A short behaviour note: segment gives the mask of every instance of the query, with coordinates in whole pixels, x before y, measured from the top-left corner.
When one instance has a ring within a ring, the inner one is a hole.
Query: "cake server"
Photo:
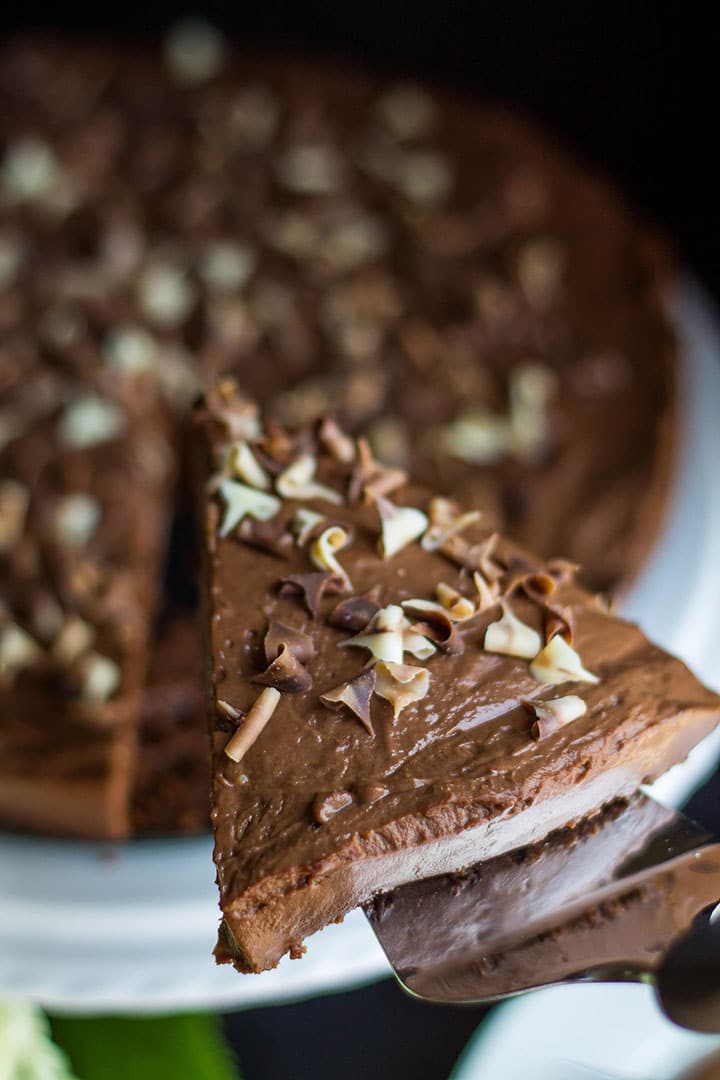
[[[440,1003],[462,1004],[490,1002],[540,987],[580,981],[635,981],[652,983],[664,1013],[678,1024],[699,1031],[720,1032],[720,922],[712,918],[720,895],[720,843],[686,817],[641,794],[628,805],[616,805],[590,821],[555,834],[542,843],[493,858],[466,871],[406,885],[367,904],[365,913],[402,987],[416,997]]]

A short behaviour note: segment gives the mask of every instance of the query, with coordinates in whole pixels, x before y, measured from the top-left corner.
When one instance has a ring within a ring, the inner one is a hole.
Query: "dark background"
[[[64,28],[84,33],[156,34],[176,16],[199,11],[246,42],[282,42],[309,51],[337,53],[390,69],[467,87],[471,92],[513,103],[542,121],[568,145],[618,182],[635,204],[664,227],[686,261],[715,293],[720,293],[720,172],[718,150],[716,37],[712,23],[699,4],[665,5],[516,2],[417,4],[369,1],[360,5],[279,2],[202,4],[130,3],[113,6],[59,5],[52,10],[38,4],[2,5],[0,30]],[[230,1015],[225,1024],[248,1080],[329,1079],[440,1080],[446,1076],[484,1011],[434,1008],[406,999],[391,981],[310,1002]],[[720,780],[716,779],[693,803],[692,810],[705,824],[720,830]]]

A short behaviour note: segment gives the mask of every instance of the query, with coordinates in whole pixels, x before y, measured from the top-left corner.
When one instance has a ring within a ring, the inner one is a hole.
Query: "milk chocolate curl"
[[[358,502],[361,498],[370,499],[380,496],[387,496],[406,483],[407,475],[402,469],[387,467],[376,461],[366,439],[360,437],[357,441],[357,457],[348,488],[348,498],[350,502]]]
[[[493,606],[497,601],[499,593],[499,587],[497,581],[491,583],[487,582],[481,572],[476,570],[473,574],[473,582],[477,591],[478,596],[477,603],[477,611],[482,612]]]
[[[281,698],[280,692],[276,688],[268,687],[262,691],[250,709],[241,725],[227,743],[224,749],[225,754],[235,762],[240,762],[244,756],[257,739],[272,716]]]
[[[432,612],[427,614],[423,621],[414,623],[410,629],[428,639],[441,651],[450,655],[460,655],[464,650],[464,642],[449,616],[445,613]]]
[[[453,655],[463,653],[464,643],[458,632],[450,615],[442,606],[431,601],[410,600],[403,603],[404,610],[409,614],[419,620],[410,627],[415,632],[429,639],[437,648],[446,653]]]
[[[263,673],[253,678],[252,682],[274,688],[283,693],[297,693],[309,690],[313,684],[309,673],[287,643],[283,641],[280,645],[276,658],[272,661]]]
[[[269,624],[264,640],[264,648],[266,660],[269,664],[278,657],[282,645],[284,642],[302,664],[307,664],[314,654],[314,647],[311,637],[302,631],[278,621],[274,621]]]
[[[534,714],[535,720],[531,727],[531,735],[533,739],[538,740],[552,734],[585,714],[587,710],[586,701],[575,695],[569,695],[560,698],[543,701],[524,702],[526,708]]]
[[[581,569],[580,565],[564,558],[553,558],[547,562],[547,572],[557,581],[558,585],[563,585],[571,583],[576,573]]]
[[[430,682],[430,674],[427,669],[398,663],[380,661],[376,666],[377,679],[376,692],[392,704],[394,717],[397,718],[408,705],[413,704],[425,697],[428,691]]]
[[[344,706],[354,714],[370,735],[374,735],[370,714],[370,706],[371,698],[376,686],[377,677],[374,669],[368,669],[348,682],[342,684],[336,688],[325,693],[320,696],[320,701],[327,707],[334,710],[339,710]]]
[[[547,604],[544,609],[544,634],[546,643],[557,635],[563,637],[568,644],[573,645],[574,629],[571,608]]]
[[[323,572],[310,572],[287,576],[280,581],[280,595],[297,595],[301,597],[309,613],[313,618],[317,617],[320,603],[325,594],[330,595],[337,595],[343,592],[345,588],[345,582],[339,575]]]
[[[439,549],[445,543],[481,518],[481,514],[478,510],[461,513],[456,503],[452,500],[440,497],[434,497],[430,502],[428,510],[430,525],[422,539],[421,545],[425,550],[432,551]]]
[[[247,517],[240,523],[236,534],[246,543],[251,546],[280,558],[289,558],[293,545],[292,538],[286,530],[283,522],[260,521]]]
[[[341,429],[334,419],[327,417],[320,421],[318,429],[318,438],[321,445],[335,460],[345,464],[351,464],[356,458],[356,449],[354,441]]]
[[[259,407],[241,392],[236,381],[227,376],[205,391],[205,400],[208,411],[222,426],[231,439],[255,439],[261,434],[259,419]]]
[[[480,571],[485,579],[491,583],[496,582],[503,574],[504,568],[494,556],[494,551],[499,537],[498,533],[493,533],[480,543],[470,545],[466,539],[456,533],[440,544],[439,550],[447,557],[460,566],[472,572]]]
[[[333,627],[353,633],[358,633],[364,630],[380,609],[380,605],[367,594],[363,596],[353,596],[339,602],[329,615],[328,621]]]
[[[545,604],[547,598],[555,591],[557,583],[555,577],[541,571],[528,571],[520,570],[509,576],[509,580],[505,580],[503,594],[509,596],[516,591],[522,591],[530,599],[539,604]]]

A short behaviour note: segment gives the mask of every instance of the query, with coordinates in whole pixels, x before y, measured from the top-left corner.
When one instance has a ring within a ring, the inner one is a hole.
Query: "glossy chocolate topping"
[[[303,937],[371,895],[410,879],[450,869],[535,839],[634,789],[681,758],[719,720],[719,701],[678,662],[648,642],[637,628],[616,618],[573,582],[572,568],[561,560],[545,564],[454,509],[409,485],[378,499],[369,494],[388,471],[371,467],[365,454],[347,465],[323,449],[311,431],[291,437],[270,424],[263,428],[229,382],[211,394],[204,422],[207,469],[215,472],[205,510],[209,644],[212,664],[208,703],[214,748],[213,824],[224,924],[218,956],[252,971],[274,965],[286,950],[297,950]],[[298,662],[310,679],[286,688],[276,675],[262,684],[280,689],[279,699],[257,701],[268,661],[263,642],[276,622],[308,637],[312,654]],[[242,539],[248,518],[237,524],[240,503],[264,514],[275,541],[288,530],[299,537],[278,555]],[[345,703],[322,704],[321,696],[356,683],[370,661],[376,677],[366,719]],[[293,461],[311,458],[315,482],[325,486],[326,497],[279,497],[271,492],[285,490]],[[328,589],[309,612],[303,582],[323,569],[317,558],[324,536],[342,532],[326,568]],[[265,491],[237,481],[238,439],[265,467]],[[363,619],[369,597],[379,609],[353,646],[354,630],[341,629],[350,597],[363,597]],[[543,705],[554,719],[551,733],[536,739],[532,734]],[[343,619],[332,615],[339,600],[344,602]],[[377,545],[397,552],[383,559]],[[408,619],[397,647],[403,611]]]

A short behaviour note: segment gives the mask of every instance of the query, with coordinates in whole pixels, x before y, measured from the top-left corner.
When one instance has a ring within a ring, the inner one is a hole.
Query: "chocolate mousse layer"
[[[415,879],[452,871],[536,840],[635,790],[682,758],[720,720],[720,701],[688,671],[575,583],[572,565],[563,560],[545,562],[485,528],[483,518],[407,483],[403,472],[378,465],[362,440],[356,444],[328,422],[292,435],[260,416],[229,379],[210,391],[202,418],[208,648],[208,708],[213,745],[213,824],[223,920],[216,957],[246,972],[273,967],[284,953],[300,954],[304,938],[375,894]]]

